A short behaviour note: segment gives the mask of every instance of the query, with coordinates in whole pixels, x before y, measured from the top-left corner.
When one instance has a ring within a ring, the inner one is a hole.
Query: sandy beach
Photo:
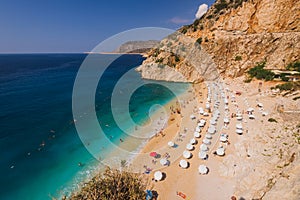
[[[211,90],[211,99],[218,92],[217,98],[210,103],[213,112],[206,117],[198,113],[198,108],[205,108],[205,102],[207,101],[208,91],[205,84],[197,84],[188,92],[182,96],[183,101],[180,105],[180,113],[170,113],[167,126],[158,136],[151,138],[132,162],[130,168],[137,169],[142,173],[147,172],[146,177],[150,179],[149,188],[158,192],[158,199],[194,199],[198,200],[207,199],[229,199],[233,196],[247,199],[264,196],[270,197],[275,196],[277,191],[267,184],[271,177],[280,179],[283,169],[294,166],[300,159],[294,160],[282,168],[273,165],[283,162],[292,155],[288,146],[283,141],[275,147],[271,138],[280,137],[283,127],[275,123],[271,123],[267,121],[270,117],[274,117],[283,124],[285,123],[281,115],[275,110],[279,103],[293,105],[284,97],[275,98],[269,89],[274,83],[261,84],[257,81],[247,84],[241,79],[235,80],[235,84],[231,84],[232,80],[228,79],[218,83],[208,83]],[[215,127],[217,131],[213,136],[207,150],[208,159],[202,160],[197,156],[215,110],[221,110]],[[196,139],[197,143],[193,145],[192,157],[188,159],[183,158],[182,154],[187,145],[194,136],[194,132],[200,119],[206,119],[206,125],[200,130],[201,137]],[[160,170],[164,175],[162,181],[153,181],[153,173]],[[210,170],[204,175],[199,174],[198,168],[202,163]],[[225,156],[220,156],[213,154],[221,145],[225,150]],[[184,169],[179,166],[180,159],[185,159],[189,164],[188,168]],[[228,135],[228,142],[224,143],[220,142],[220,133]],[[165,167],[159,162],[163,158],[167,158],[169,162]],[[296,182],[300,170],[294,172],[292,183]],[[278,150],[286,153],[286,157],[277,158]],[[159,158],[150,157],[150,152],[155,152],[159,154]],[[288,144],[296,142],[291,138],[283,138]],[[237,126],[242,126],[242,134],[236,134]],[[273,148],[273,155],[265,156],[265,152]],[[247,112],[248,108],[252,108],[253,120]],[[176,148],[167,145],[170,140],[176,144]],[[291,184],[290,189],[295,191],[300,188]],[[297,120],[289,124],[292,130]],[[241,115],[242,120],[235,117],[237,113]],[[229,123],[225,125],[225,118],[229,119]],[[218,108],[213,107],[218,100]],[[269,135],[269,140],[262,139]],[[191,119],[191,115],[195,115],[195,119]],[[170,105],[177,106],[174,102]],[[225,105],[225,99],[229,100]],[[270,130],[274,136],[270,136]],[[292,108],[297,108],[297,104]],[[297,156],[300,151],[296,151]],[[183,195],[178,196],[178,192]]]

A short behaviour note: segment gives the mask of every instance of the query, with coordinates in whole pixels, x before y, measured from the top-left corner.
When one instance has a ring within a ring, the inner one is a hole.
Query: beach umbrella
[[[236,125],[237,130],[238,129],[242,129],[243,127],[241,123],[237,124]]]
[[[199,114],[203,115],[204,113],[204,112],[203,108],[199,108]]]
[[[227,117],[225,118],[224,119],[224,123],[229,123],[229,119]]]
[[[220,139],[221,142],[226,142],[228,137],[229,136],[225,134],[221,134]]]
[[[224,108],[225,110],[229,110],[229,106],[228,108],[227,104]]]
[[[247,109],[247,112],[253,112],[255,110],[251,107]]]
[[[151,152],[150,155],[152,157],[156,157],[157,155],[157,153],[155,152]]]
[[[267,116],[268,114],[268,112],[262,112],[262,116]]]
[[[192,138],[190,141],[191,144],[195,144],[196,142],[195,138]]]
[[[212,139],[212,135],[208,134],[207,135],[206,133],[205,138],[210,139]]]
[[[208,149],[207,145],[203,144],[200,145],[200,150],[203,151],[208,151]]]
[[[166,158],[162,158],[160,161],[160,164],[163,165],[163,166],[168,164],[168,160]]]
[[[238,134],[242,134],[243,132],[243,130],[241,129],[236,129],[236,133]]]
[[[201,128],[197,127],[196,127],[195,131],[200,133],[201,132]]]
[[[199,138],[201,136],[199,132],[194,132],[194,137]]]
[[[211,98],[209,96],[207,99],[207,102],[211,102]]]
[[[179,162],[180,167],[184,168],[184,169],[188,167],[188,162],[185,160],[184,159],[180,160],[180,164]]]
[[[207,145],[210,145],[211,143],[211,141],[210,140],[205,138],[204,140],[203,138],[203,143]]]
[[[189,150],[193,150],[194,148],[192,144],[188,143],[186,146],[186,149]]]
[[[191,152],[185,150],[183,153],[183,157],[187,159],[188,159],[192,156]]]
[[[208,172],[208,168],[204,165],[200,165],[198,168],[199,173],[202,174],[207,174]]]
[[[210,105],[208,101],[206,104],[206,109],[209,109],[210,107]]]
[[[210,126],[208,129],[208,133],[213,134],[216,132],[216,128],[214,126]]]
[[[173,147],[175,145],[174,142],[170,141],[168,142],[168,146]]]
[[[205,113],[204,111],[203,116],[209,116],[209,115],[206,111]]]
[[[204,160],[205,159],[207,158],[207,153],[203,151],[200,151],[198,155],[199,158]]]
[[[237,120],[241,121],[243,118],[242,116],[237,116],[237,118],[236,116]]]
[[[211,118],[210,123],[211,125],[215,125],[217,123],[216,120],[212,119]]]
[[[228,104],[228,99],[226,99],[228,98],[224,99],[224,103],[227,104]]]
[[[197,116],[192,115],[190,115],[190,117],[192,120],[197,118],[195,117]]]
[[[158,181],[162,180],[163,175],[161,171],[156,171],[154,174],[154,178],[157,182]]]
[[[204,119],[200,119],[199,123],[200,122],[202,124],[206,124],[206,120]]]
[[[249,119],[255,119],[255,116],[251,114],[250,116],[249,114]]]
[[[226,155],[225,154],[225,149],[222,147],[218,148],[216,151],[217,155],[222,156]]]

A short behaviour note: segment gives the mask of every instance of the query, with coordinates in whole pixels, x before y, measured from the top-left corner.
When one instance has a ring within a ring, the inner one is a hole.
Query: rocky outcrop
[[[117,53],[144,53],[148,51],[152,48],[159,44],[159,41],[153,40],[150,40],[146,41],[129,41],[123,44],[115,50],[112,52]]]
[[[218,0],[201,19],[196,20],[193,24],[183,27],[176,33],[162,41],[148,56],[141,67],[138,68],[144,78],[174,81],[183,81],[182,79],[172,75],[175,71],[183,76],[185,82],[196,82],[207,79],[212,79],[206,76],[210,73],[202,73],[208,70],[216,72],[221,75],[228,77],[235,77],[243,75],[248,69],[254,67],[257,62],[266,61],[267,63],[266,68],[283,69],[287,64],[300,60],[300,1],[296,0]],[[157,70],[163,65],[167,66],[169,70]],[[195,51],[197,43],[200,47]]]

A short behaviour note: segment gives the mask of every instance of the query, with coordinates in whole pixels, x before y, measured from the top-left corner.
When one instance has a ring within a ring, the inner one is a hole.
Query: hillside
[[[215,78],[219,75],[230,77],[237,77],[242,75],[250,68],[254,67],[257,62],[266,61],[267,63],[266,68],[279,69],[283,69],[287,64],[300,60],[300,1],[294,0],[217,0],[211,7],[206,14],[199,19],[195,20],[193,24],[182,27],[177,32],[162,41],[156,48],[152,50],[148,57],[144,62],[137,70],[141,73],[144,78],[170,81],[197,82],[207,79]]]
[[[148,51],[152,48],[159,44],[159,41],[153,40],[150,40],[146,41],[129,41],[123,44],[115,50],[112,52],[117,53],[144,53]]]

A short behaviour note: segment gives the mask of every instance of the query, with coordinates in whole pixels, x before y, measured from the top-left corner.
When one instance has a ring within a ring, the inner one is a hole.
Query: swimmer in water
[[[123,141],[120,137],[120,142],[124,142]]]

